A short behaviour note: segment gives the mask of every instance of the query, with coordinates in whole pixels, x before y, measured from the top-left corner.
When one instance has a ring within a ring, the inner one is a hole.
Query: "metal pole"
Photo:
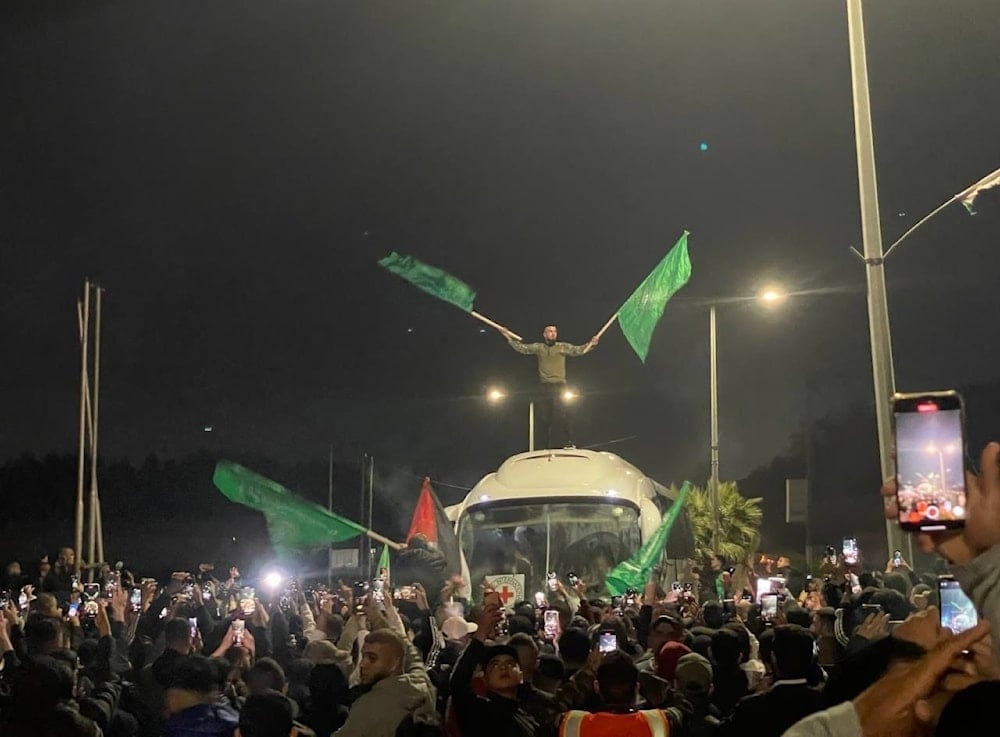
[[[714,305],[710,309],[710,385],[711,407],[711,475],[712,531],[711,540],[713,553],[718,553],[719,545],[720,519],[719,478],[719,447],[717,377],[717,344],[716,309]]]
[[[362,453],[360,471],[361,490],[360,499],[359,519],[364,519],[367,481],[367,453],[363,451]],[[370,545],[363,535],[361,536],[359,544],[358,573],[359,577],[363,576],[367,568],[364,559],[365,552]]]
[[[328,510],[333,514],[334,465],[333,454],[333,446],[331,443],[329,451],[328,484]],[[328,586],[332,586],[332,572],[334,560],[334,549],[331,543],[328,547]]]
[[[535,404],[532,399],[529,403],[529,452],[533,452],[535,448]]]
[[[867,286],[867,295],[874,392],[882,478],[890,478],[895,472],[892,450],[892,432],[890,412],[890,400],[895,390],[889,317],[887,303],[874,152],[862,8],[862,0],[847,0],[851,70],[860,201]],[[907,559],[912,561],[912,548],[909,536],[902,533],[898,526],[886,520],[887,553],[904,548],[908,551]]]
[[[97,471],[99,400],[100,343],[101,335],[101,306],[103,289],[95,286],[96,302],[96,320],[94,340],[94,358],[93,401],[91,405],[92,421],[91,425],[90,480],[90,506],[88,556],[88,563],[93,564],[99,561],[100,550],[103,546],[98,544],[99,524]],[[92,567],[88,575],[88,580],[92,581],[95,573]]]
[[[369,489],[368,524],[367,526],[370,531],[373,527],[373,512],[374,490],[374,458],[369,456]],[[368,580],[372,580],[374,572],[373,569],[373,558],[371,552],[371,543],[366,543],[366,548],[368,552]]]
[[[90,309],[89,305],[90,285],[89,280],[85,280],[85,291],[82,310],[78,299],[78,316],[80,327],[81,357],[79,438],[78,455],[77,494],[75,520],[75,570],[78,578],[80,574],[83,551],[84,516],[84,492],[85,438],[87,411],[85,403],[89,389],[87,379],[88,349],[89,341],[88,337]]]

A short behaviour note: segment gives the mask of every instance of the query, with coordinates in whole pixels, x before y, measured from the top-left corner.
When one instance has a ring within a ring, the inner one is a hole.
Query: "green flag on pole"
[[[378,561],[379,576],[384,568],[388,580],[391,581],[390,559],[389,548],[387,544],[383,544],[383,548]]]
[[[678,494],[656,531],[631,558],[617,565],[606,577],[606,585],[612,596],[622,596],[629,587],[640,591],[645,586],[652,570],[660,561],[672,528],[685,502],[690,489],[689,482],[684,482]]]
[[[653,331],[661,317],[667,302],[691,277],[692,269],[687,247],[687,238],[689,234],[686,230],[673,247],[626,301],[618,311],[618,322],[627,340],[640,359],[644,363],[648,354]]]
[[[368,532],[366,527],[332,513],[320,505],[300,499],[285,487],[238,464],[224,460],[218,462],[213,477],[213,483],[230,500],[259,511],[265,515],[272,544],[278,553],[286,553],[295,549],[313,547],[350,540]]]
[[[378,261],[381,266],[429,294],[458,307],[467,312],[471,312],[476,294],[472,288],[459,279],[442,270],[424,263],[413,257],[394,252]]]

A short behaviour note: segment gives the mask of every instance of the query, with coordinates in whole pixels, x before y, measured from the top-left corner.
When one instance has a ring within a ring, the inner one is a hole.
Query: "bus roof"
[[[631,503],[638,509],[643,498],[652,499],[655,494],[653,482],[634,466],[613,453],[574,449],[560,449],[521,453],[508,458],[496,472],[484,476],[469,493],[461,504],[449,509],[449,517],[454,521],[464,509],[484,502],[552,498],[601,498],[614,497]]]

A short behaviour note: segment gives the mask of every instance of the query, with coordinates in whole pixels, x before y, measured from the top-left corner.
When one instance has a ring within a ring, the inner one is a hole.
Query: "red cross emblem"
[[[504,607],[506,607],[511,599],[515,598],[516,594],[515,590],[511,589],[508,585],[504,584],[500,588],[497,593],[498,593]]]

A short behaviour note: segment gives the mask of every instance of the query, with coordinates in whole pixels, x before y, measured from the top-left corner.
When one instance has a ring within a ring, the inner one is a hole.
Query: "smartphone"
[[[133,612],[139,612],[141,608],[142,593],[140,588],[132,588],[130,595],[130,603]]]
[[[79,602],[72,602],[68,604],[68,608],[67,612],[69,617],[77,616],[79,608]]]
[[[556,591],[558,588],[558,578],[556,572],[550,570],[547,574],[547,584],[549,591]]]
[[[960,587],[958,581],[949,576],[941,576],[938,583],[940,602],[940,622],[942,627],[946,627],[956,634],[974,627],[978,622],[978,614],[972,602]]]
[[[192,617],[188,619],[190,627],[191,637],[194,638],[197,636],[198,628],[198,621],[196,617]]]
[[[22,590],[18,597],[18,607],[20,611],[24,611],[28,608],[29,602],[29,598],[27,593]]]
[[[862,604],[861,608],[862,610],[862,614],[866,617],[872,614],[879,614],[883,613],[883,609],[881,605],[875,604]]]
[[[599,649],[601,653],[609,653],[617,650],[617,635],[613,632],[600,632],[599,637]]]
[[[859,555],[857,539],[853,537],[844,537],[842,543],[842,552],[846,565],[853,565],[857,564]]]
[[[673,581],[671,585],[671,590],[677,592],[678,592],[682,590],[682,586],[680,582],[678,581]]]
[[[899,568],[902,564],[902,556],[901,551],[897,550],[893,552],[893,566]]]
[[[966,496],[964,469],[965,447],[964,402],[956,391],[915,394],[896,394],[892,400],[894,437],[896,457],[897,502],[900,526],[904,529],[930,531],[960,528],[965,524]]]
[[[825,556],[827,562],[831,565],[836,566],[838,561],[835,547],[831,545],[826,547]]]
[[[248,587],[244,587],[240,593],[240,602],[239,600],[240,609],[244,615],[254,614],[256,605],[254,600],[255,596],[255,589]]]
[[[761,616],[764,621],[769,623],[773,621],[777,614],[778,602],[778,595],[773,593],[766,593],[761,598]]]
[[[88,583],[83,585],[83,597],[85,601],[92,601],[97,599],[101,592],[101,585],[96,583]]]
[[[578,575],[573,572],[568,572],[566,576],[567,580],[571,587],[576,587],[579,583],[580,579],[579,579]]]
[[[543,626],[544,636],[547,641],[553,641],[557,639],[559,632],[559,612],[553,609],[549,609],[544,612],[543,619],[544,624]]]
[[[619,610],[622,608],[622,604],[623,598],[622,596],[611,596],[611,605],[612,609]]]
[[[536,608],[540,609],[544,609],[548,604],[545,594],[542,592],[536,592],[534,596]]]
[[[232,627],[234,635],[234,645],[242,645],[245,628],[245,623],[243,620],[237,619],[232,621]]]

